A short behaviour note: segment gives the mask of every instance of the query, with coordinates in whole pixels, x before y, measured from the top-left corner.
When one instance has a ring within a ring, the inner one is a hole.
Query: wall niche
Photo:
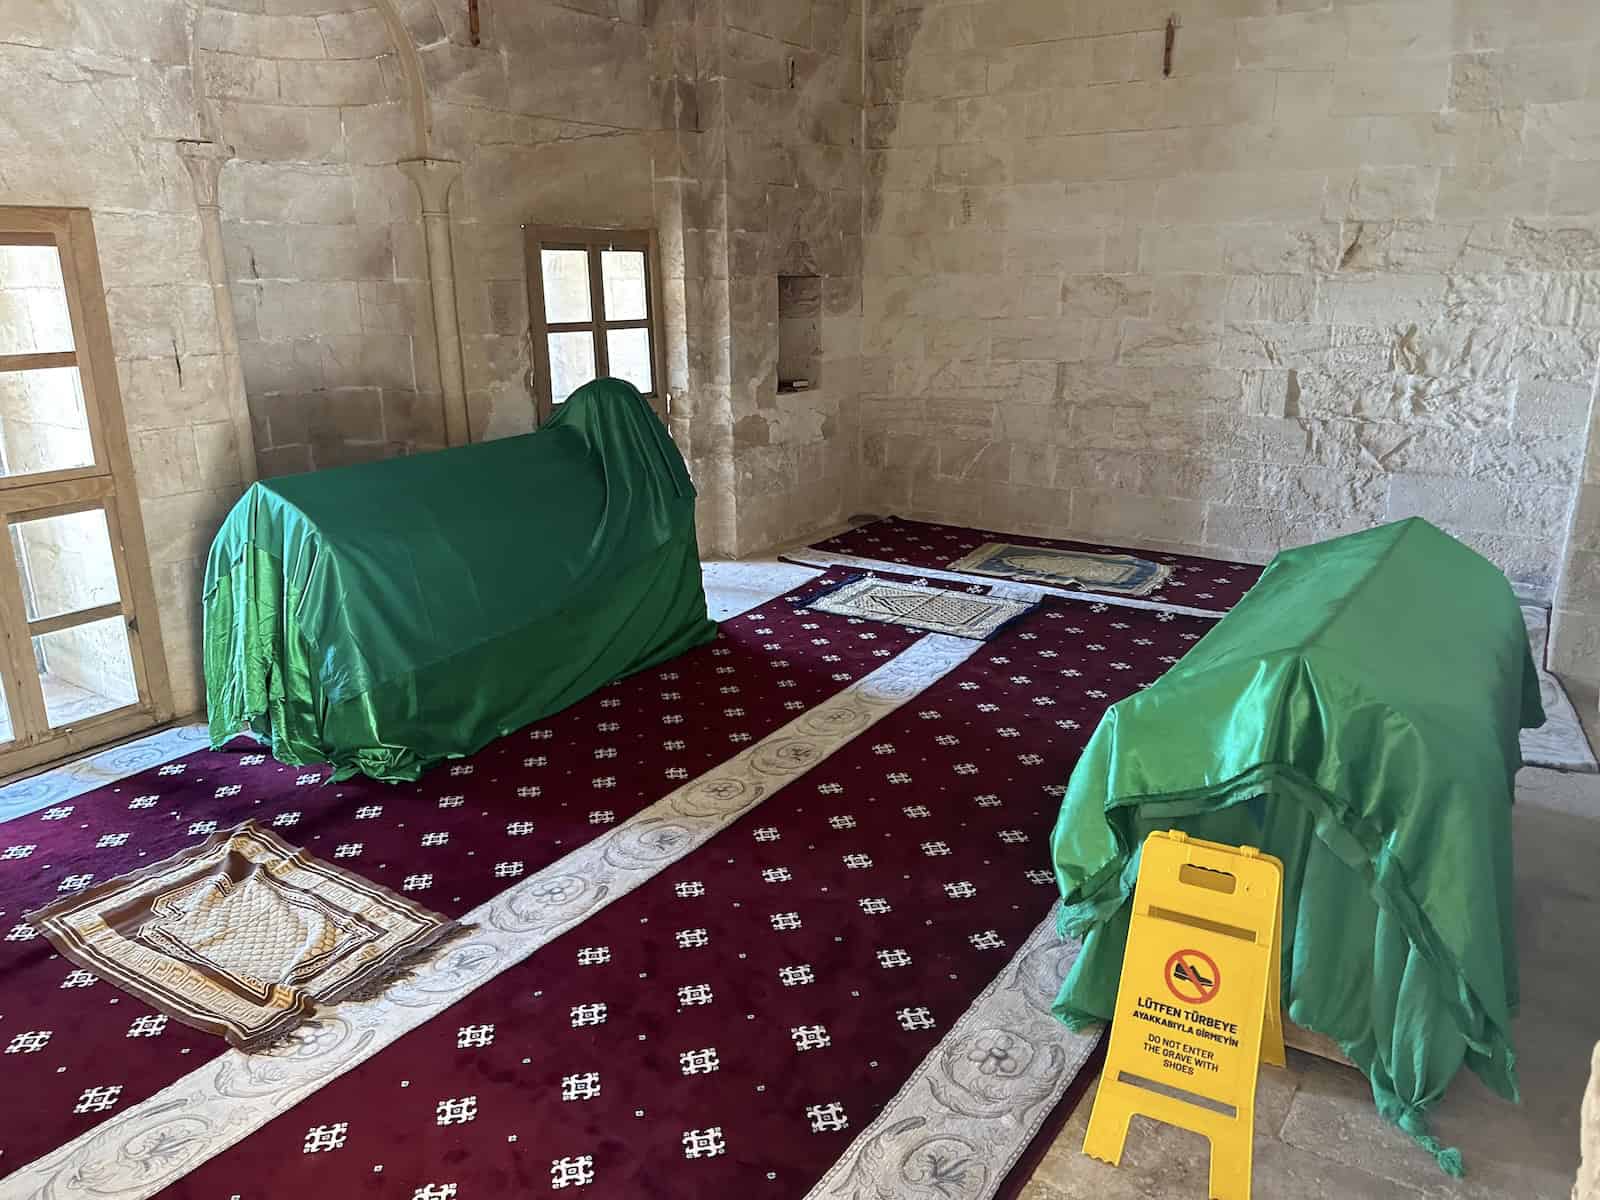
[[[780,394],[799,392],[814,389],[819,385],[821,354],[820,322],[822,293],[822,278],[815,275],[783,275],[778,278],[778,352],[777,389]]]

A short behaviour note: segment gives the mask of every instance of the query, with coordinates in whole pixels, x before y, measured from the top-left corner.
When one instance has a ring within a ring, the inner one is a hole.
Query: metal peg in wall
[[[1168,17],[1165,28],[1165,35],[1163,65],[1163,77],[1170,77],[1172,72],[1176,33],[1181,23],[1177,15]]]

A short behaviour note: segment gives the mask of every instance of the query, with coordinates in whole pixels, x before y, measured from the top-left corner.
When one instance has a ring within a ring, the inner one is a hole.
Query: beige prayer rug
[[[458,924],[393,892],[290,845],[249,821],[157,864],[94,886],[26,916],[68,961],[112,983],[178,1021],[225,1038],[231,1046],[250,1054],[277,1042],[325,1006],[380,985],[458,929]]]
[[[842,616],[881,621],[974,640],[987,640],[1011,621],[1031,611],[1037,605],[1027,601],[958,592],[916,584],[896,583],[868,576],[850,581],[813,599],[806,607]]]
[[[1006,543],[990,542],[949,564],[949,570],[982,574],[1133,596],[1145,596],[1160,589],[1171,577],[1172,567],[1125,554],[1103,554]]]

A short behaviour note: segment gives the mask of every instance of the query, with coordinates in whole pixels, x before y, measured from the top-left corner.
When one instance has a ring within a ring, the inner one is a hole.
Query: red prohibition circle
[[[1220,989],[1220,971],[1214,959],[1204,952],[1194,949],[1183,949],[1173,953],[1167,961],[1164,973],[1167,986],[1174,996],[1187,1004],[1202,1005],[1214,999]]]

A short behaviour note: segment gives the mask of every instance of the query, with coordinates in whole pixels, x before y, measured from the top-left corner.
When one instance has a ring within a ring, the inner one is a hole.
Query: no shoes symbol
[[[1173,953],[1167,961],[1165,973],[1167,986],[1177,998],[1188,1004],[1201,1005],[1214,999],[1220,988],[1220,972],[1214,959],[1200,950],[1184,949]]]

